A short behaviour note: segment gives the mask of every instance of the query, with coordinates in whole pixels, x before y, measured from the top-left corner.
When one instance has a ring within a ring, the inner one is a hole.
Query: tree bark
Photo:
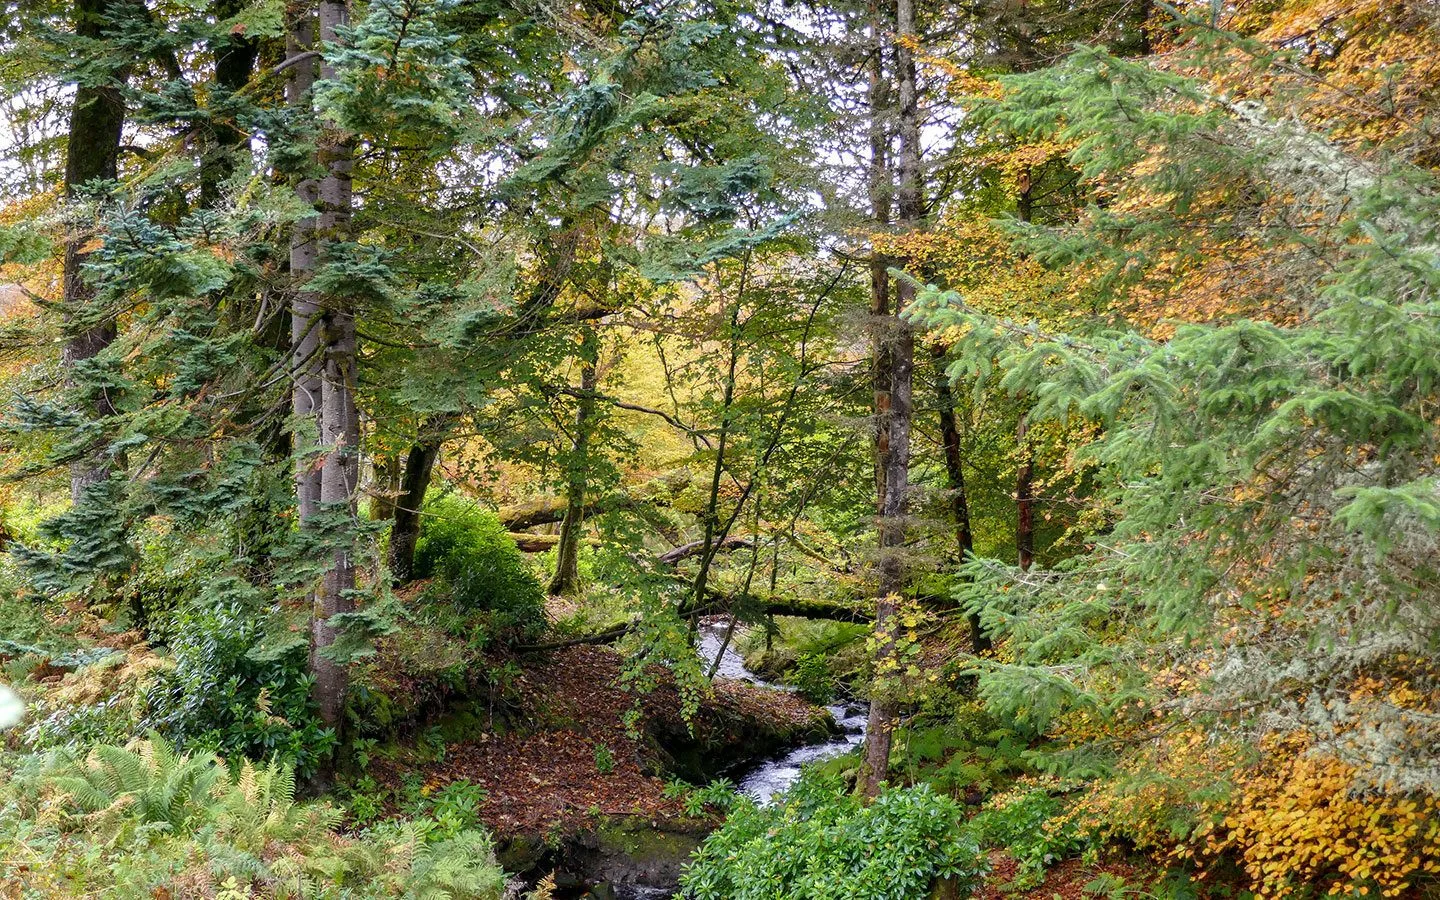
[[[414,557],[420,531],[421,512],[443,440],[437,436],[419,442],[412,446],[407,454],[400,484],[400,490],[394,505],[388,552],[388,565],[394,585],[405,584],[414,579]]]
[[[878,230],[890,225],[893,188],[889,147],[891,131],[889,85],[885,63],[886,31],[880,11],[873,1],[870,10],[872,18],[871,35],[873,42],[869,63],[867,101],[869,108],[869,169],[867,175],[867,188],[873,226]],[[889,445],[888,425],[890,380],[890,348],[888,339],[890,304],[889,262],[882,252],[873,251],[870,262],[872,353],[874,469],[877,510],[883,507],[885,492],[885,468]]]
[[[228,100],[247,85],[251,77],[258,54],[259,45],[257,40],[242,33],[228,33],[218,37],[210,46],[215,62],[214,80],[218,89],[212,99],[211,108],[218,118],[211,122],[209,130],[210,146],[201,161],[200,180],[200,203],[203,208],[212,209],[219,205],[223,185],[236,171],[236,155],[246,140],[246,135],[226,116],[234,111],[226,108]],[[218,19],[228,18],[242,11],[247,4],[242,0],[217,0],[214,13]]]
[[[958,554],[961,562],[965,562],[973,552],[973,535],[964,474],[960,435],[955,416],[955,401],[946,370],[946,353],[944,348],[937,345],[931,351],[936,366],[935,389],[939,407],[938,411],[942,446],[947,476],[947,485]],[[983,629],[978,615],[973,613],[968,616],[971,633],[972,652],[978,655],[992,649],[992,642]]]
[[[1021,571],[1028,571],[1033,563],[1034,549],[1034,505],[1033,482],[1033,458],[1028,439],[1028,412],[1022,414],[1017,425],[1016,438],[1020,459],[1017,474],[1016,501],[1017,510],[1016,529],[1017,562]]]
[[[319,440],[319,415],[321,392],[321,331],[319,298],[303,284],[318,267],[319,249],[317,234],[318,216],[311,215],[299,220],[293,224],[290,245],[290,272],[297,286],[291,301],[291,349],[292,413],[295,420],[314,433],[300,432],[291,441],[297,460],[295,479],[298,515],[302,523],[310,521],[318,510],[321,477],[310,448]],[[308,58],[287,68],[286,100],[306,122],[313,117],[312,92],[318,73],[318,59]],[[306,4],[292,10],[287,35],[287,58],[295,59],[313,51],[315,40],[314,9]],[[307,208],[316,209],[319,201],[319,181],[306,175],[295,185],[298,198]]]
[[[348,235],[351,220],[353,147],[350,137],[328,123],[321,123],[316,144],[316,161],[324,173],[318,182],[303,179],[297,189],[302,200],[316,207],[317,214],[296,223],[291,248],[291,267],[298,284],[292,308],[293,405],[297,420],[315,421],[319,442],[317,453],[302,453],[296,476],[296,491],[302,526],[312,526],[319,513],[355,524],[359,465],[359,420],[354,398],[357,375],[357,341],[354,306],[346,297],[321,295],[306,284],[330,246]],[[347,666],[328,655],[339,633],[332,619],[354,609],[355,565],[349,536],[352,530],[330,521],[336,536],[327,567],[311,599],[310,670],[314,680],[312,694],[321,721],[343,738],[343,714],[348,684]],[[316,35],[322,43],[339,43],[349,12],[346,0],[320,0],[316,18],[305,8],[293,15],[287,43],[291,59],[314,49]],[[322,56],[318,69],[310,60],[293,65],[286,96],[302,115],[314,118],[312,90],[316,76],[334,78],[332,64]],[[324,787],[333,769],[333,760],[318,774],[316,787]]]
[[[69,120],[64,179],[66,199],[73,199],[81,187],[90,182],[117,179],[119,152],[126,111],[121,89],[130,72],[128,61],[110,69],[101,83],[77,85]],[[62,283],[62,306],[68,321],[84,315],[84,308],[95,298],[95,291],[82,274],[88,253],[83,250],[92,236],[84,229],[68,233],[64,248]],[[98,323],[80,324],[69,334],[61,360],[68,369],[101,353],[116,338],[116,323],[108,316]],[[125,0],[76,0],[74,26],[77,36],[93,40],[101,39],[107,30],[108,18]],[[79,502],[91,485],[107,478],[113,464],[99,452],[71,463],[71,493],[73,502]],[[114,415],[115,409],[109,397],[102,392],[91,399],[92,413],[99,418]]]
[[[578,557],[581,530],[585,513],[585,502],[589,463],[589,447],[596,411],[595,393],[597,389],[598,339],[593,329],[585,328],[582,333],[580,356],[581,382],[575,421],[575,434],[567,474],[566,509],[562,523],[557,553],[556,571],[549,587],[550,595],[573,595],[579,590]]]
[[[895,649],[894,621],[907,570],[903,547],[908,507],[914,348],[914,332],[901,316],[915,297],[915,287],[909,280],[896,283],[894,332],[890,362],[889,441],[885,463],[885,492],[879,524],[879,581],[877,594],[876,629],[879,642],[876,664],[877,679],[883,679],[893,666]],[[905,230],[919,229],[923,216],[920,129],[914,44],[917,37],[914,0],[896,0],[895,52],[898,81],[898,129],[899,139],[897,207],[898,224]],[[871,699],[865,755],[860,788],[864,797],[875,798],[886,778],[896,718],[896,705],[883,689]]]
[[[324,449],[319,501],[321,508],[355,519],[359,464],[359,424],[355,396],[358,351],[354,309],[346,297],[326,297],[322,334],[324,345],[321,393],[321,445]],[[348,539],[334,549],[331,568],[324,577],[314,602],[312,669],[316,677],[314,695],[323,722],[341,735],[348,673],[344,665],[328,658],[325,652],[335,641],[337,633],[331,617],[354,610],[355,564]],[[349,137],[328,124],[322,128],[316,151],[325,173],[319,185],[320,211],[318,226],[321,241],[327,246],[348,236],[351,220],[353,147]],[[342,29],[348,22],[349,9],[346,0],[321,0],[318,7],[321,43],[340,43]],[[321,65],[321,76],[329,80],[336,75],[327,59]]]

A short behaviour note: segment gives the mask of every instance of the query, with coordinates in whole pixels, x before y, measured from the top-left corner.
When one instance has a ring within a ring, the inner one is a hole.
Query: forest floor
[[[1095,897],[1099,892],[1086,888],[1103,875],[1133,885],[1138,879],[1144,882],[1146,873],[1140,865],[1124,860],[1111,860],[1089,865],[1078,859],[1064,860],[1045,870],[1043,880],[1032,888],[1017,890],[1012,886],[1019,872],[1020,863],[1003,849],[990,852],[991,871],[983,883],[972,895],[972,900],[1078,900]]]
[[[826,732],[829,714],[792,694],[719,679],[690,724],[681,716],[682,698],[673,680],[660,677],[658,687],[640,699],[623,688],[621,655],[605,647],[577,646],[517,659],[519,673],[507,694],[507,720],[518,724],[512,729],[499,728],[447,747],[441,759],[427,761],[401,757],[375,760],[369,773],[381,783],[396,788],[409,772],[420,776],[428,793],[463,779],[484,789],[479,817],[502,839],[509,835],[568,833],[589,829],[599,817],[630,816],[669,821],[686,819],[683,801],[667,790],[667,776],[688,774],[698,767],[718,771],[747,757]],[[634,729],[626,726],[626,715],[635,710],[638,714]]]

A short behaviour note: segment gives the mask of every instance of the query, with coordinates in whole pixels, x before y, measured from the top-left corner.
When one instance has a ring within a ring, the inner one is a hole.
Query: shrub
[[[1386,794],[1363,788],[1356,767],[1331,755],[1312,751],[1303,737],[1268,740],[1263,760],[1239,780],[1236,797],[1214,829],[1201,827],[1198,858],[1212,860],[1229,856],[1237,857],[1253,890],[1263,897],[1284,897],[1296,892],[1323,888],[1331,894],[1398,896],[1418,882],[1433,881],[1440,870],[1440,803],[1433,794]]]
[[[836,687],[836,680],[830,671],[828,657],[817,653],[805,653],[798,659],[791,681],[802,696],[814,703],[830,703],[834,698]]]
[[[810,772],[786,794],[783,805],[762,808],[747,800],[738,801],[724,825],[709,837],[695,855],[681,882],[690,897],[700,900],[758,900],[784,897],[788,900],[859,897],[875,900],[909,900],[925,896],[935,878],[954,878],[963,897],[985,871],[977,843],[963,824],[959,805],[925,786],[887,791],[868,806],[845,790],[840,781],[817,778]]]
[[[308,775],[334,745],[333,734],[321,726],[312,709],[305,641],[296,639],[275,647],[266,647],[266,619],[239,598],[209,606],[193,600],[167,620],[165,632],[174,667],[157,675],[146,692],[141,727],[153,729],[176,743],[262,759],[277,756]]]
[[[1235,774],[1250,753],[1236,742],[1211,740],[1202,730],[1173,728],[1152,741],[1136,740],[1104,777],[1092,782],[1073,810],[1083,829],[1105,842],[1122,841],[1162,859],[1176,848],[1186,844],[1232,802]]]
[[[1064,816],[1061,802],[1043,789],[1030,789],[999,796],[971,820],[971,827],[982,846],[1006,849],[1020,864],[1014,883],[1018,889],[1030,889],[1039,885],[1047,867],[1088,850],[1094,846],[1072,818]]]
[[[426,503],[424,520],[416,551],[415,570],[419,577],[436,579],[435,589],[463,612],[489,612],[495,633],[534,635],[543,624],[543,590],[525,559],[496,516],[453,494]]]
[[[490,835],[474,829],[452,831],[427,821],[393,822],[346,836],[335,831],[340,815],[328,805],[296,802],[294,770],[278,763],[258,767],[247,760],[234,772],[212,754],[181,754],[154,736],[126,747],[102,745],[81,756],[66,751],[35,758],[13,779],[0,758],[0,885],[24,884],[29,895],[60,898],[194,896],[233,898],[349,898],[353,900],[444,896],[460,900],[499,900],[505,893],[507,879],[495,860]]]

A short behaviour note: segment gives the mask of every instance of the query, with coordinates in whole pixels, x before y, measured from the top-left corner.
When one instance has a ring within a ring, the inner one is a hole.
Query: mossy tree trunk
[[[579,591],[578,554],[584,517],[589,467],[589,452],[596,414],[596,392],[598,388],[598,338],[593,328],[586,327],[582,332],[580,355],[580,381],[575,422],[575,431],[567,471],[566,507],[557,550],[556,570],[548,591],[553,595],[572,595]]]
[[[909,501],[914,348],[914,331],[902,314],[915,298],[916,286],[909,280],[899,280],[895,287],[895,318],[890,346],[890,381],[884,495],[879,518],[879,572],[875,626],[879,640],[876,661],[876,679],[880,687],[872,698],[860,789],[867,798],[876,797],[888,773],[888,762],[897,715],[895,702],[884,688],[884,680],[894,667],[895,641],[895,620],[907,573],[904,542]],[[898,185],[896,193],[897,224],[906,231],[920,228],[923,216],[920,129],[914,52],[917,35],[914,0],[896,0],[894,48],[898,86]]]

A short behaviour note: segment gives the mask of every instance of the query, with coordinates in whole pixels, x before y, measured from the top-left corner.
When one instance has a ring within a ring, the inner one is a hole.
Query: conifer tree
[[[314,160],[301,171],[297,191],[301,200],[316,211],[296,222],[291,243],[290,272],[296,283],[291,306],[293,413],[303,429],[300,443],[314,439],[316,449],[298,454],[296,495],[302,528],[328,533],[330,559],[312,600],[310,665],[314,679],[314,695],[322,723],[340,732],[348,678],[343,664],[328,655],[338,636],[334,618],[354,610],[355,568],[351,535],[354,525],[359,467],[359,421],[355,401],[357,366],[356,310],[343,280],[328,278],[329,292],[316,287],[315,280],[322,266],[340,267],[351,221],[353,144],[338,122],[322,120],[315,138]],[[287,35],[289,70],[288,100],[302,122],[316,115],[316,77],[334,83],[338,75],[335,52],[315,48],[342,46],[347,38],[348,4],[342,0],[319,0],[314,11],[304,6],[292,12]]]
[[[123,92],[131,63],[120,50],[111,48],[106,41],[125,16],[134,16],[141,10],[127,0],[79,0],[74,7],[74,36],[84,42],[77,45],[77,52],[95,55],[95,63],[81,67],[71,107],[64,168],[64,190],[67,198],[76,199],[84,188],[96,189],[93,198],[100,202],[107,194],[107,184],[117,180],[121,141],[127,110]],[[116,323],[104,313],[97,315],[91,304],[95,294],[84,269],[92,233],[77,223],[75,232],[65,240],[63,268],[63,307],[67,312],[69,336],[64,351],[65,364],[73,368],[93,359],[115,339]],[[102,451],[94,449],[71,464],[71,497],[79,504],[90,487],[109,476],[112,467]],[[102,417],[115,414],[114,403],[102,387],[89,392],[90,416]]]
[[[895,329],[888,348],[889,387],[887,407],[882,422],[887,434],[883,457],[884,491],[879,513],[879,572],[875,626],[878,644],[876,671],[882,677],[894,669],[895,620],[906,577],[905,540],[911,490],[910,478],[913,402],[914,334],[904,315],[915,296],[915,281],[902,278],[895,287]],[[924,214],[921,130],[914,43],[918,37],[914,0],[896,0],[894,50],[897,75],[897,117],[898,153],[896,201],[897,225],[908,232],[920,228]],[[868,798],[876,797],[887,775],[896,714],[893,699],[882,694],[871,699],[861,792]]]

